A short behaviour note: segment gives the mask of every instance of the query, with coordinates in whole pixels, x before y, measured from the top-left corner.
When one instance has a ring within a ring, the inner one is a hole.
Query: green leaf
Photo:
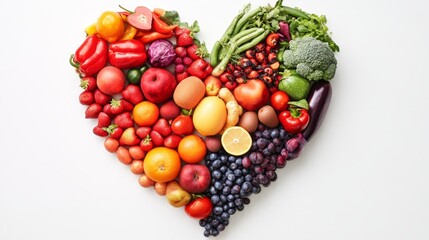
[[[288,104],[296,107],[302,108],[308,110],[309,106],[307,101],[306,99],[302,99],[298,101],[289,101]]]

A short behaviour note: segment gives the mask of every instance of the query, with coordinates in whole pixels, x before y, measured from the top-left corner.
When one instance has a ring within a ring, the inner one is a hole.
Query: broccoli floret
[[[308,79],[314,81],[323,79],[325,80],[329,80],[333,78],[336,70],[337,62],[333,52],[327,43],[321,41],[311,37],[307,37],[303,38],[298,38],[290,41],[289,45],[289,49],[284,51],[284,64],[287,69],[295,69],[298,74]]]

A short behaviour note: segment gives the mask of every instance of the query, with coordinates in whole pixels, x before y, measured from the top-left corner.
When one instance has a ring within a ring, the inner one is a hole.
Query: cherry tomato
[[[209,198],[207,197],[200,197],[195,199],[188,203],[185,207],[185,212],[190,216],[194,218],[201,219],[206,218],[211,213],[213,206]]]
[[[284,111],[288,109],[289,96],[285,92],[278,90],[271,95],[270,99],[270,103],[273,108],[278,111]]]
[[[268,35],[266,39],[266,44],[269,46],[273,47],[277,45],[279,41],[280,35],[276,33],[272,33]]]
[[[171,130],[172,128],[173,133],[180,135],[188,135],[194,132],[194,127],[191,116],[182,115],[178,115],[173,121],[171,125]]]

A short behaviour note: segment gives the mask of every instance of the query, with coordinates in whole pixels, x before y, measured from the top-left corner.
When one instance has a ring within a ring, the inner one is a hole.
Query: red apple
[[[210,75],[203,82],[205,86],[206,96],[217,96],[219,91],[222,86],[222,83],[219,78],[216,77],[212,75]]]
[[[165,102],[167,100],[172,96],[175,88],[177,84],[177,82],[173,74],[166,70],[161,68],[149,68],[142,76],[140,85],[143,93],[146,99],[156,104]]]
[[[209,187],[211,180],[211,175],[209,170],[207,166],[202,164],[185,164],[181,169],[179,176],[179,182],[182,188],[187,191],[191,193],[201,193],[205,191]]]
[[[234,89],[233,94],[236,100],[245,110],[250,111],[254,111],[267,104],[269,97],[269,92],[264,82],[260,80],[253,79],[241,84]]]

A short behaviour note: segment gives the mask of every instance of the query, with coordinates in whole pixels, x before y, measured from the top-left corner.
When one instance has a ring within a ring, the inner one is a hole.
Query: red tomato
[[[118,68],[113,66],[107,66],[100,70],[100,71],[97,76],[97,81],[96,81],[98,89],[101,91],[106,94],[111,95],[121,93],[121,92],[125,87],[125,85],[126,81],[125,76],[121,69]]]
[[[279,90],[279,91],[274,92],[271,96],[270,101],[271,106],[276,110],[279,111],[284,111],[288,109],[289,96],[284,92]]]
[[[192,120],[193,119],[189,116],[183,115],[178,115],[173,121],[171,125],[172,132],[179,135],[188,135],[194,132],[194,126]]]
[[[185,207],[185,212],[190,216],[194,218],[201,219],[206,218],[211,213],[213,206],[209,198],[207,197],[200,197],[195,199],[188,203]]]
[[[249,111],[254,111],[265,105],[269,99],[269,92],[264,82],[263,81],[254,79],[255,80],[250,80],[245,83],[240,84],[239,86],[234,89],[233,93],[235,98],[239,104],[245,109]]]

